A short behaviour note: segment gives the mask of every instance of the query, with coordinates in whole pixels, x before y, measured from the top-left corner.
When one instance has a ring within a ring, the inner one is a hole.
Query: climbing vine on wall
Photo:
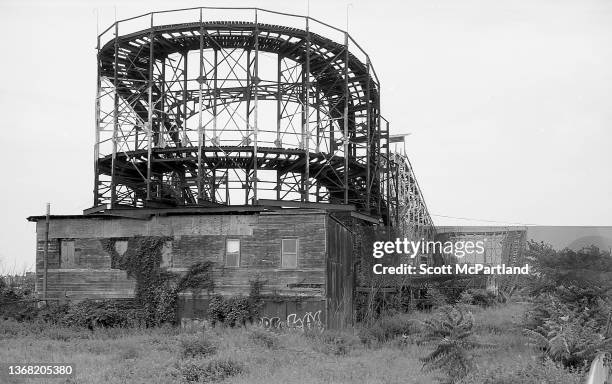
[[[116,241],[124,239],[102,239],[102,246],[111,256],[111,267],[126,270],[129,277],[136,279],[135,301],[143,308],[146,317],[145,322],[148,326],[153,326],[168,322],[176,323],[176,317],[178,294],[187,289],[199,290],[204,288],[210,291],[214,288],[212,276],[212,263],[206,262],[192,265],[188,272],[180,278],[175,274],[161,268],[162,254],[162,249],[165,242],[172,239],[165,237],[140,236],[127,239],[127,249],[122,255],[117,252],[115,245]]]
[[[258,279],[250,282],[250,291],[248,297],[225,297],[218,295],[212,297],[209,303],[207,315],[212,325],[220,324],[232,327],[241,326],[245,326],[247,322],[252,323],[259,317],[261,308],[263,303],[262,299],[261,290],[265,282]]]

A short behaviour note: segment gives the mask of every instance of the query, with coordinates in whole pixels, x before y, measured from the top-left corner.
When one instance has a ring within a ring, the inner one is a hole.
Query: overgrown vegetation
[[[13,276],[0,276],[0,319],[7,319],[11,318],[20,321],[29,321],[34,319],[36,308],[34,286],[35,288],[35,274],[24,274]]]
[[[248,323],[251,324],[258,318],[262,303],[261,289],[264,283],[258,280],[250,281],[250,292],[248,297],[225,297],[218,295],[211,298],[208,305],[207,316],[213,327],[218,324],[231,327],[244,326]]]
[[[505,298],[503,298],[489,290],[483,289],[467,289],[461,293],[460,297],[459,302],[463,304],[474,305],[478,305],[484,307],[489,307],[495,305],[501,301],[505,301]]]
[[[390,285],[389,281],[373,287],[369,290],[356,292],[355,301],[356,318],[358,322],[371,324],[379,318],[395,313],[405,313],[415,311],[430,311],[442,307],[459,303],[483,306],[487,307],[507,300],[515,290],[507,291],[501,290],[496,294],[488,289],[469,287],[476,282],[480,286],[484,286],[487,277],[477,278],[455,275],[450,276],[430,276],[426,279],[416,279],[409,284],[399,281],[396,290],[391,292],[383,287]],[[379,281],[373,280],[374,284]]]
[[[179,293],[189,290],[196,292],[203,290],[214,291],[214,282],[212,276],[212,263],[208,261],[192,265],[185,274],[181,275],[168,272],[161,268],[161,248],[166,239],[158,237],[137,237],[129,240],[127,251],[120,256],[115,249],[113,241],[107,240],[103,242],[105,249],[111,253],[112,267],[126,269],[129,276],[136,278],[136,291],[134,300],[87,300],[62,304],[50,300],[46,306],[38,307],[36,298],[33,293],[33,284],[25,280],[23,285],[9,286],[0,278],[0,319],[11,319],[19,321],[39,321],[66,326],[83,327],[91,329],[97,327],[147,327],[158,326],[166,323],[173,324],[177,323],[177,302]]]
[[[440,370],[447,375],[439,380],[444,383],[455,383],[468,375],[475,365],[470,351],[483,345],[475,340],[473,331],[474,319],[471,312],[465,312],[460,308],[445,307],[439,315],[423,322],[425,332],[420,342],[435,342],[435,349],[422,359],[425,369],[429,371]]]
[[[50,356],[69,356],[79,368],[75,382],[87,384],[118,384],[137,376],[143,382],[158,384],[183,384],[189,380],[217,382],[238,383],[303,383],[305,377],[309,383],[318,384],[328,383],[381,382],[434,383],[438,372],[422,369],[423,362],[419,360],[438,348],[440,338],[425,342],[427,333],[422,322],[432,319],[444,320],[444,308],[428,312],[414,312],[381,317],[376,323],[382,342],[374,337],[371,344],[361,343],[354,329],[316,331],[287,329],[267,331],[253,324],[242,327],[191,327],[182,329],[168,326],[145,328],[85,328],[40,322],[0,321],[0,361],[8,361],[15,356],[28,356],[34,361]],[[467,351],[478,368],[471,370],[461,383],[532,383],[579,384],[582,373],[568,370],[550,360],[539,362],[533,359],[535,351],[526,344],[527,338],[522,334],[520,320],[527,305],[518,302],[490,307],[470,306],[463,311],[466,319],[468,309],[475,315],[470,337],[479,343],[495,345],[493,348]]]
[[[400,336],[407,337],[419,331],[418,321],[408,315],[398,314],[391,316],[385,316],[380,318],[370,326],[360,327],[358,334],[359,338],[362,344],[371,347],[378,346],[382,344],[393,340]]]
[[[111,267],[126,270],[129,277],[134,277],[136,281],[135,302],[142,307],[145,316],[144,321],[147,326],[154,326],[168,322],[176,322],[176,315],[178,294],[187,289],[198,291],[204,289],[211,291],[215,288],[212,276],[212,262],[203,262],[192,265],[187,273],[180,278],[175,274],[169,272],[161,267],[162,257],[162,248],[170,238],[149,236],[139,236],[127,239],[127,249],[123,254],[119,254],[115,247],[116,239],[101,239],[103,247],[111,256]]]
[[[528,260],[536,271],[519,294],[520,302],[484,289],[469,288],[460,281],[436,281],[391,294],[382,291],[366,296],[362,308],[372,316],[354,329],[320,331],[287,329],[267,331],[254,325],[261,309],[263,281],[252,281],[250,296],[229,298],[213,295],[208,315],[212,324],[221,326],[193,331],[153,325],[172,323],[171,308],[178,293],[188,289],[215,292],[210,265],[198,264],[182,277],[165,273],[159,265],[148,271],[138,301],[92,301],[27,310],[27,317],[3,316],[14,320],[0,321],[0,361],[23,355],[41,358],[49,354],[66,355],[66,342],[80,352],[72,356],[81,368],[77,380],[84,383],[121,383],[135,371],[150,383],[215,382],[223,380],[234,383],[303,382],[304,377],[313,383],[385,382],[399,378],[409,383],[433,382],[436,374],[443,373],[442,382],[501,384],[535,383],[576,384],[583,380],[586,365],[597,350],[610,351],[611,308],[609,297],[612,281],[612,262],[608,254],[595,249],[555,251],[544,245],[531,243]],[[162,282],[163,290],[148,292],[147,281]],[[156,294],[156,304],[144,305],[141,299]],[[157,253],[161,248],[147,243],[148,252]],[[21,347],[23,339],[28,339],[27,353]],[[128,267],[129,262],[116,258],[115,262]],[[120,366],[110,373],[103,366]],[[3,297],[16,297],[13,289]],[[149,257],[150,261],[161,260],[158,256]]]
[[[529,256],[536,272],[530,281],[529,290],[533,304],[525,319],[525,333],[542,356],[571,369],[579,368],[589,364],[597,351],[612,351],[612,340],[609,336],[612,307],[609,295],[612,285],[612,259],[609,254],[593,247],[577,251],[569,250],[555,251],[548,245],[531,242],[529,246]]]
[[[217,346],[209,339],[200,334],[196,334],[195,336],[190,335],[186,337],[181,340],[181,354],[183,358],[189,357],[193,358],[198,357],[206,357],[215,354],[217,350]]]
[[[268,349],[273,349],[278,347],[278,340],[276,336],[271,332],[256,328],[249,333],[249,338],[255,345],[262,346]]]
[[[180,371],[184,380],[188,382],[201,382],[205,383],[221,381],[229,377],[237,375],[243,372],[244,370],[243,364],[231,358],[224,359],[214,359],[203,364],[199,362],[188,361],[180,366]]]

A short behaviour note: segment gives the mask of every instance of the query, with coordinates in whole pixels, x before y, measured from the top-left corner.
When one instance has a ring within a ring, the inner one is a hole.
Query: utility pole
[[[46,208],[45,232],[44,239],[43,264],[43,300],[45,300],[45,305],[47,298],[47,285],[48,263],[49,236],[50,209],[50,203],[47,203]]]

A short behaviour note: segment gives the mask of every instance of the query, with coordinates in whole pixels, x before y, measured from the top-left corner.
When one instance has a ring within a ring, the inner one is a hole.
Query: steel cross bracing
[[[389,127],[381,127],[379,82],[367,55],[347,33],[311,18],[255,9],[241,9],[251,12],[249,21],[207,21],[207,15],[215,9],[203,7],[177,11],[191,11],[194,19],[182,24],[161,23],[156,19],[176,11],[152,13],[117,22],[98,37],[98,92],[96,100],[96,128],[94,205],[141,207],[151,205],[230,205],[257,204],[258,199],[270,199],[355,205],[360,211],[388,219],[397,217],[389,197],[396,170],[386,164],[384,149],[389,147]],[[285,27],[261,21],[270,15],[286,17],[301,22],[301,28]],[[337,42],[312,31],[323,27],[341,37]],[[146,21],[146,26],[133,31],[125,26],[137,20]]]

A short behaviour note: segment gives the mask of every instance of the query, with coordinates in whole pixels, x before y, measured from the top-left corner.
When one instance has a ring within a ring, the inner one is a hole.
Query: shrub
[[[241,326],[245,326],[247,322],[252,323],[256,317],[258,309],[258,304],[249,298],[245,297],[237,297],[225,298],[221,296],[215,296],[210,300],[207,312],[209,320],[213,326],[220,324],[232,327]]]
[[[87,327],[91,329],[95,327],[109,327],[126,326],[126,320],[125,316],[116,305],[116,304],[110,301],[100,301],[86,300],[70,306],[65,315],[61,318],[61,323],[66,326]]]
[[[231,327],[240,326],[246,326],[247,321],[251,323],[254,321],[250,315],[251,312],[248,298],[244,297],[235,297],[228,300],[228,311],[225,317],[227,325]]]
[[[561,363],[566,367],[575,368],[585,364],[593,359],[598,350],[610,350],[612,347],[612,339],[606,339],[603,335],[599,333],[597,327],[593,321],[582,322],[578,319],[573,319],[568,316],[566,321],[562,324],[552,320],[547,321],[547,323],[537,331],[529,330],[525,330],[526,335],[530,338],[531,342],[542,352],[544,356]]]
[[[104,300],[98,301],[89,299],[78,303],[71,304],[63,308],[58,309],[53,312],[49,312],[47,318],[54,322],[65,326],[74,327],[85,327],[92,329],[99,327],[107,328],[118,327],[140,326],[145,324],[147,314],[145,309],[131,306],[131,304],[121,303],[115,300]]]
[[[180,373],[184,380],[188,382],[217,382],[229,377],[237,375],[245,371],[243,364],[232,359],[215,359],[205,364],[196,361],[192,361],[182,364],[179,368]]]
[[[205,357],[216,353],[217,349],[216,345],[206,338],[202,335],[198,335],[195,337],[191,337],[182,339],[180,344],[181,350],[181,354],[183,358],[188,357],[197,357],[201,356]]]
[[[527,314],[524,333],[528,336],[532,344],[541,352],[543,357],[549,358],[553,361],[572,368],[580,366],[586,361],[590,361],[595,355],[597,350],[610,350],[612,346],[612,339],[605,339],[605,322],[601,315],[602,309],[596,305],[592,307],[582,306],[575,303],[565,303],[555,295],[549,294],[543,294],[535,300],[531,310]]]
[[[38,311],[34,302],[14,302],[16,303],[4,304],[0,303],[0,319],[5,320],[11,319],[22,322],[25,321],[31,321],[35,320],[37,315]]]
[[[422,342],[436,342],[435,350],[420,360],[424,361],[423,368],[428,371],[438,370],[442,371],[448,376],[441,381],[448,383],[454,383],[466,376],[474,366],[469,351],[482,345],[476,342],[473,338],[473,331],[474,319],[469,311],[466,315],[460,308],[453,308],[445,307],[438,318],[433,318],[422,322],[425,328],[425,332]]]
[[[62,322],[63,317],[67,314],[70,307],[68,304],[55,304],[49,303],[40,309],[37,314],[37,319],[42,321],[46,323],[54,324],[58,324]]]
[[[207,313],[210,320],[212,326],[214,326],[218,323],[223,324],[225,323],[225,317],[228,311],[228,304],[226,300],[221,296],[213,296],[209,302]]]
[[[0,319],[8,320],[9,319],[13,319],[17,321],[30,321],[34,319],[38,311],[37,307],[32,295],[32,290],[25,285],[8,285],[0,275],[0,281],[2,282],[2,286],[0,286]]]

